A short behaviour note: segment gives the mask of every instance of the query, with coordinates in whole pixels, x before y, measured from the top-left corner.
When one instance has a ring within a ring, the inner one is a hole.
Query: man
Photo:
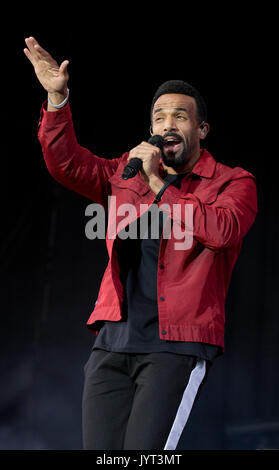
[[[254,176],[239,167],[231,168],[215,161],[208,151],[200,148],[200,142],[205,139],[209,131],[205,102],[197,90],[185,82],[174,80],[165,83],[156,91],[151,107],[152,133],[163,137],[162,149],[148,142],[143,142],[120,158],[108,160],[96,156],[78,144],[74,131],[69,104],[67,60],[59,66],[34,38],[27,38],[24,52],[32,63],[38,78],[48,94],[48,104],[44,103],[38,133],[47,167],[54,178],[65,186],[85,196],[109,210],[108,229],[106,238],[109,261],[103,277],[95,307],[88,321],[88,326],[96,336],[92,352],[85,368],[85,381],[83,397],[83,436],[85,449],[161,449],[170,450],[176,448],[210,364],[224,349],[225,296],[228,289],[232,271],[240,251],[243,239],[253,223],[257,212],[256,184]],[[135,177],[126,180],[122,178],[124,167],[135,158],[142,160],[142,167]],[[139,237],[124,237],[126,229],[141,229],[141,221],[145,221]],[[119,209],[128,204],[135,209],[125,219]],[[155,218],[159,221],[157,237],[151,236]],[[178,233],[185,235],[184,245]]]

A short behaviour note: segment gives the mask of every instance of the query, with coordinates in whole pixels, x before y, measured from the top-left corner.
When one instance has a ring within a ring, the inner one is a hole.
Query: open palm
[[[47,51],[45,51],[33,37],[30,37],[25,40],[27,46],[24,50],[25,54],[32,64],[38,79],[44,88],[48,93],[62,93],[65,91],[69,77],[67,70],[68,60],[63,61],[60,66],[58,64]]]

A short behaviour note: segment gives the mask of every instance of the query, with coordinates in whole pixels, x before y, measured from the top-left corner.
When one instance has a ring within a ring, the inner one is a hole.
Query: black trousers
[[[148,450],[157,449],[172,450],[176,448],[201,385],[205,380],[207,364],[205,360],[199,360],[195,357],[164,352],[140,354],[126,353],[118,353],[97,349],[92,351],[89,359],[84,368],[85,378],[82,405],[83,447],[87,450]]]

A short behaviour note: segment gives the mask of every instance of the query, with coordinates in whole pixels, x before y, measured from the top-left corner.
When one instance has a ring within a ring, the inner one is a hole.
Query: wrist
[[[56,111],[56,110],[61,108],[62,107],[67,103],[69,95],[69,89],[67,88],[60,92],[49,92],[48,95],[48,110],[51,111]]]
[[[154,174],[149,176],[147,183],[156,196],[162,188],[165,184],[164,180],[158,175],[157,175]]]

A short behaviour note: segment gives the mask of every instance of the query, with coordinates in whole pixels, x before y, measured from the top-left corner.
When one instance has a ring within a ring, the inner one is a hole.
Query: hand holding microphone
[[[133,149],[132,149],[128,158],[129,162],[124,169],[122,176],[123,179],[133,178],[142,168],[145,172],[147,177],[153,173],[157,173],[158,169],[161,151],[164,144],[164,140],[162,136],[158,135],[154,135],[147,142],[143,142],[139,145]]]

